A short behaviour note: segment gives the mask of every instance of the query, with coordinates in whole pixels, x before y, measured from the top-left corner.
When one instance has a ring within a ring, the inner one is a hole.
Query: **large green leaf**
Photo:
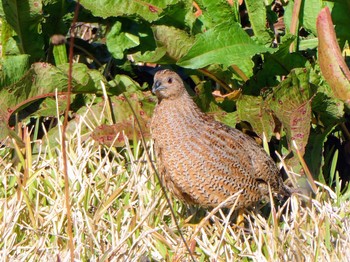
[[[109,51],[114,57],[118,59],[122,59],[124,56],[124,51],[133,47],[139,46],[140,42],[138,36],[132,34],[127,32],[123,32],[122,29],[122,23],[118,21],[117,21],[113,26],[110,31],[107,35],[106,39],[107,41],[107,47]]]
[[[322,131],[318,128],[319,129],[311,129],[310,138],[306,150],[304,158],[309,168],[311,173],[313,174],[314,178],[319,179],[317,180],[325,184],[325,177],[323,173],[322,168],[324,164],[324,155],[323,157],[324,149],[324,144],[327,140],[327,138],[332,131],[334,130],[334,126],[330,126],[325,129],[327,130]]]
[[[14,83],[18,81],[28,69],[29,67],[29,55],[24,54],[22,55],[14,55],[8,56],[4,58],[0,61],[2,65],[1,71],[0,88],[4,86],[7,86]]]
[[[302,1],[299,14],[299,26],[305,28],[306,30],[314,35],[317,35],[316,30],[316,21],[318,13],[321,10],[322,6],[322,0],[310,0],[306,1]],[[287,6],[285,8],[284,20],[286,27],[288,33],[290,33],[290,28],[293,14],[294,2],[293,0],[288,2]]]
[[[33,60],[38,60],[44,56],[44,42],[43,37],[41,31],[41,23],[43,19],[42,1],[32,0],[2,0],[1,3],[3,8],[4,14],[4,19],[9,23],[16,33],[17,37],[17,43],[20,50],[22,54],[30,54]]]
[[[63,92],[67,90],[68,76],[68,64],[60,65],[60,68],[47,63],[34,63],[32,66],[20,80],[14,84],[3,88],[0,92],[0,108],[6,108],[9,113],[19,109],[28,105],[34,101],[43,98],[55,95],[55,92]],[[89,70],[84,64],[74,64],[72,78],[73,93],[96,93],[99,89],[100,85],[100,81],[105,81],[102,75],[97,70]]]
[[[80,2],[84,7],[92,12],[94,16],[99,16],[105,18],[109,17],[126,16],[134,16],[136,15],[150,22],[154,21],[158,19],[164,14],[164,10],[167,6],[172,5],[178,2],[174,0],[143,0],[145,1],[133,0],[81,0]]]
[[[152,27],[154,35],[156,41],[159,46],[165,46],[167,51],[168,56],[177,61],[186,54],[191,47],[194,42],[194,38],[187,34],[186,32],[176,28],[162,25],[157,26]]]
[[[68,76],[68,64],[63,64],[57,67],[47,63],[34,63],[31,67],[19,81],[0,90],[0,106],[1,120],[3,128],[0,131],[0,142],[9,135],[14,136],[8,127],[8,122],[11,114],[26,107],[35,101],[41,99],[55,96],[56,92],[64,92],[67,90]],[[73,64],[72,83],[72,94],[83,93],[93,93],[95,94],[99,92],[102,80],[107,85],[106,81],[99,71],[88,69],[86,65],[77,63]],[[55,110],[55,103],[51,101],[47,101],[43,103],[43,107],[39,109],[39,113],[35,112],[31,116],[38,116],[47,115],[51,116],[56,115]],[[60,101],[59,106],[61,113],[64,106],[64,101]]]
[[[309,138],[311,117],[311,99],[313,95],[313,91],[309,81],[310,74],[309,70],[303,68],[293,69],[286,79],[277,87],[267,101],[270,107],[281,122],[286,132],[288,142],[290,150],[295,150],[291,142],[294,140],[301,154],[303,155],[305,151],[305,147]]]
[[[20,80],[14,84],[3,88],[0,92],[0,107],[10,109],[20,104],[29,98],[37,97],[49,93],[53,93],[57,89],[58,91],[62,91],[66,90],[67,84],[67,76],[60,70],[52,65],[45,63],[36,63],[32,65],[32,66]]]
[[[307,1],[303,1],[302,3],[302,7],[300,15],[300,20],[303,27],[314,35],[317,35],[316,24],[317,16],[322,7],[322,0],[309,0]]]
[[[149,62],[163,64],[174,63],[186,54],[194,42],[194,38],[189,35],[184,31],[173,27],[162,25],[156,25],[152,26],[153,34],[158,47],[153,51],[149,51],[142,54],[139,52],[133,55],[135,61]]]
[[[235,20],[235,15],[234,10],[226,0],[218,0],[214,1],[210,0],[199,0],[195,2],[199,5],[199,6],[201,10],[201,14],[198,18],[202,25],[202,31],[204,31],[214,27],[215,26],[224,22],[230,21],[236,21],[237,23],[237,19]]]
[[[251,60],[252,56],[257,55],[255,54],[266,52],[271,50],[254,42],[240,26],[239,23],[225,22],[199,35],[194,44],[189,51],[183,58],[179,60],[178,65],[183,67],[196,69],[197,68],[202,68],[214,63],[223,65],[226,67],[233,65],[237,65],[248,77],[251,76],[252,72],[248,72],[254,65]]]
[[[279,46],[277,51],[273,53],[264,53],[264,62],[262,66],[262,70],[259,70],[255,76],[251,78],[245,90],[251,90],[251,94],[259,95],[261,88],[269,87],[277,85],[278,83],[275,76],[284,76],[288,74],[293,68],[304,67],[307,61],[308,60],[299,53],[289,53],[289,47],[295,38],[290,35],[284,37],[282,42]]]
[[[247,9],[249,17],[250,23],[254,32],[254,36],[257,38],[258,42],[259,42],[266,45],[271,43],[273,38],[273,32],[266,27],[266,8],[264,2],[265,1],[250,0],[246,0],[245,2]]]
[[[261,96],[256,97],[252,96],[243,95],[238,99],[237,104],[237,110],[240,121],[246,121],[250,123],[256,133],[262,138],[264,133],[268,141],[271,139],[275,126],[274,120],[271,112],[268,110],[266,105]]]
[[[87,109],[83,108],[77,112],[78,114],[86,116],[86,120],[94,126],[97,126],[91,134],[92,138],[102,144],[110,146],[114,142],[113,146],[123,146],[124,144],[123,132],[131,139],[135,137],[141,140],[141,131],[142,133],[144,138],[149,139],[151,135],[149,131],[151,118],[155,104],[156,98],[149,92],[144,92],[140,91],[141,88],[138,83],[134,81],[129,77],[125,75],[117,75],[116,77],[118,84],[124,87],[124,92],[118,96],[110,96],[110,102],[112,105],[112,111],[114,123],[113,126],[106,117],[101,119],[99,116],[105,116],[105,101],[100,102]],[[93,113],[85,115],[86,109]],[[141,126],[141,130],[139,128],[137,120]]]
[[[326,127],[333,126],[343,121],[344,111],[344,103],[339,99],[335,98],[331,91],[329,87],[323,85],[318,88],[317,93],[312,101],[312,107],[313,111],[317,114],[320,125]]]
[[[350,11],[350,1],[348,0],[337,0],[333,1],[326,1],[327,5],[331,8],[331,12],[332,20],[335,26],[336,35],[339,42],[340,47],[343,48],[346,41],[350,42],[350,29],[349,31],[350,17],[349,15]]]
[[[113,114],[115,117],[115,123],[112,125],[103,124],[96,127],[91,134],[92,138],[100,143],[109,146],[113,144],[111,143],[115,140],[114,146],[123,146],[124,144],[123,131],[130,139],[135,138],[139,140],[141,139],[141,132],[145,139],[150,139],[150,123],[151,117],[155,104],[152,96],[149,94],[138,92],[138,95],[125,93],[130,104],[125,99],[124,95],[110,97],[110,100],[113,105]],[[102,102],[93,106],[90,110],[97,116],[101,115],[104,107]],[[139,122],[141,129],[141,131],[138,125]],[[93,120],[92,116],[89,120]]]

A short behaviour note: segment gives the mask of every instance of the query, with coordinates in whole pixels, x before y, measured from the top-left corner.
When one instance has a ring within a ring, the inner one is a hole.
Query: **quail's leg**
[[[244,213],[244,209],[240,208],[241,209],[238,209],[237,219],[236,222],[237,226],[244,227],[244,219],[243,215]]]

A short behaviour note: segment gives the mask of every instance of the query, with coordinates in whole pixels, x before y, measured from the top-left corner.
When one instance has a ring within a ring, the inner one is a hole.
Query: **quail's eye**
[[[168,78],[167,82],[169,83],[167,84],[171,84],[173,81],[173,80],[170,76],[170,78]]]

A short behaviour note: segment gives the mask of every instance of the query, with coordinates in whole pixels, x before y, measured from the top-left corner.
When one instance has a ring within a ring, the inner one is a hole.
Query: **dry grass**
[[[81,136],[82,128],[91,125],[82,117],[77,121],[75,132],[70,136],[68,149],[71,201],[76,261],[189,261],[190,258],[180,237],[158,182],[149,164],[140,143],[129,145],[128,140],[122,150],[98,146],[88,136]],[[325,186],[319,185],[317,194],[313,199],[300,195],[294,195],[281,207],[274,208],[268,217],[260,212],[246,213],[244,228],[232,225],[231,211],[204,214],[203,210],[191,209],[172,198],[172,205],[177,215],[176,218],[188,243],[194,250],[195,260],[202,261],[338,261],[350,260],[350,203]],[[16,151],[5,147],[1,147],[0,222],[0,261],[69,261],[69,252],[67,245],[65,200],[60,147],[50,148],[47,134],[42,142],[26,140],[36,150]],[[148,149],[153,160],[152,150]]]

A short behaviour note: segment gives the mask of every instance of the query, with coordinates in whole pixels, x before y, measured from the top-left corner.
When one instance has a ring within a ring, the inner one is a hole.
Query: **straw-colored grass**
[[[81,136],[82,127],[87,125],[85,118],[78,118],[75,132],[69,136],[68,147],[71,210],[72,214],[76,261],[190,261],[190,257],[181,239],[168,205],[140,142],[129,145],[127,140],[123,149],[109,148],[97,145],[89,136]],[[208,212],[185,205],[170,197],[171,203],[182,232],[197,261],[341,261],[350,260],[350,204],[329,188],[319,184],[317,195],[313,198],[296,194],[280,207],[275,206],[269,216],[264,215],[259,211],[245,213],[245,228],[232,224],[233,218],[231,211]],[[42,142],[26,140],[34,149],[16,150],[5,147],[1,147],[0,158],[1,181],[0,188],[0,261],[70,261],[66,229],[67,223],[60,145],[51,149],[46,142],[50,135],[45,135]],[[152,144],[148,141],[148,151],[154,161]]]

